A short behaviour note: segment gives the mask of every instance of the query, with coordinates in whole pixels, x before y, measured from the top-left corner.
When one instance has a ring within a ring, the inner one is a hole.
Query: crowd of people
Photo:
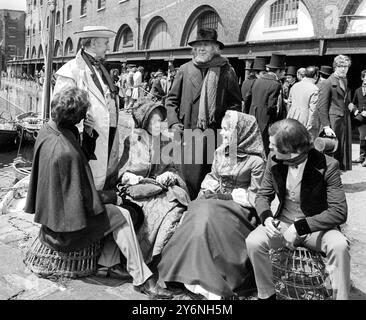
[[[220,54],[224,44],[217,39],[217,32],[212,29],[199,29],[195,40],[191,41],[192,59],[177,70],[170,65],[167,78],[160,69],[144,84],[144,68],[133,65],[123,66],[121,74],[116,70],[107,71],[102,62],[114,32],[104,27],[86,27],[78,33],[82,40],[82,48],[73,59],[58,70],[52,103],[52,118],[41,130],[36,142],[30,184],[25,211],[35,214],[35,221],[42,225],[39,238],[44,245],[56,251],[71,252],[96,241],[104,243],[97,274],[101,276],[124,275],[123,265],[132,277],[134,288],[154,299],[173,299],[178,296],[188,299],[238,299],[256,290],[259,299],[276,300],[269,252],[271,248],[304,246],[324,254],[328,261],[333,292],[336,299],[348,299],[350,287],[350,250],[348,241],[339,228],[347,219],[347,205],[341,179],[341,170],[351,170],[350,151],[351,116],[364,117],[364,87],[357,91],[352,104],[345,77],[352,61],[346,56],[336,56],[333,67],[286,68],[284,55],[273,54],[269,63],[260,57],[256,58],[241,88],[229,60]],[[134,130],[123,142],[119,141],[118,127],[120,103],[131,113]],[[338,144],[331,156],[314,148],[314,141],[319,138],[337,140]],[[276,196],[280,202],[276,212],[272,212],[271,205]],[[364,161],[366,146],[363,142],[359,162]],[[162,131],[163,121],[167,121],[170,135]],[[360,127],[360,135],[365,136],[366,131],[364,123]],[[195,139],[190,140],[189,132],[195,132]],[[123,153],[119,154],[121,142]],[[361,76],[365,83],[365,72]]]

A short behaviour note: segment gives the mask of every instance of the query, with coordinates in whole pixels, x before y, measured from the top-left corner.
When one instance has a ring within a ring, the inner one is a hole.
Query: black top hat
[[[266,65],[266,67],[276,69],[284,69],[286,68],[285,59],[286,55],[282,54],[272,54],[270,61],[270,63]]]
[[[265,57],[256,57],[254,61],[254,63],[252,69],[258,71],[264,71],[266,70],[266,66],[267,60]]]
[[[296,76],[297,74],[297,67],[295,66],[289,66],[287,69],[286,73],[284,74],[287,75]]]
[[[334,69],[330,66],[323,65],[322,67],[321,65],[320,72],[319,70],[320,74],[322,74],[328,76],[330,76],[332,74],[333,70]]]
[[[196,40],[189,42],[188,45],[193,46],[194,44],[195,43],[201,41],[210,41],[219,44],[220,49],[222,49],[224,48],[224,44],[216,39],[218,38],[217,32],[215,29],[209,28],[202,28],[197,31],[197,35]]]

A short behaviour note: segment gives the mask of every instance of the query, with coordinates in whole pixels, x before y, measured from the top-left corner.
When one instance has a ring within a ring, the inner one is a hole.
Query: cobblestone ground
[[[76,280],[66,279],[56,282],[39,278],[26,269],[23,263],[24,253],[32,238],[36,234],[39,227],[32,220],[32,216],[21,212],[15,212],[0,216],[0,300],[14,299],[35,300],[138,300],[147,300],[146,296],[135,291],[132,285],[131,278],[119,279],[102,278],[94,276]],[[355,300],[366,300],[366,220],[365,216],[366,200],[366,168],[354,164],[353,170],[342,175],[349,208],[348,220],[342,229],[351,242],[351,278],[353,282],[351,293],[351,298]],[[121,138],[125,137],[131,129],[127,126],[121,127]],[[0,178],[0,188],[9,186],[8,175],[6,179]],[[358,145],[353,145],[353,156],[356,157],[359,151]],[[129,116],[121,113],[122,119],[121,123],[125,123]]]

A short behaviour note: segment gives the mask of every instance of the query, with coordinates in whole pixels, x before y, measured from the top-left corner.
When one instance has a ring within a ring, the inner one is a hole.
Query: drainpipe
[[[137,16],[136,20],[138,25],[137,38],[137,50],[140,50],[141,33],[141,0],[138,0],[138,9]]]

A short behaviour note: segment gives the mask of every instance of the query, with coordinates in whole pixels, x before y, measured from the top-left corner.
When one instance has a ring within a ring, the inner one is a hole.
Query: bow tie
[[[92,65],[96,67],[96,68],[100,68],[100,66],[104,64],[105,60],[106,59],[100,58],[96,59],[92,57],[91,57],[90,61]]]

